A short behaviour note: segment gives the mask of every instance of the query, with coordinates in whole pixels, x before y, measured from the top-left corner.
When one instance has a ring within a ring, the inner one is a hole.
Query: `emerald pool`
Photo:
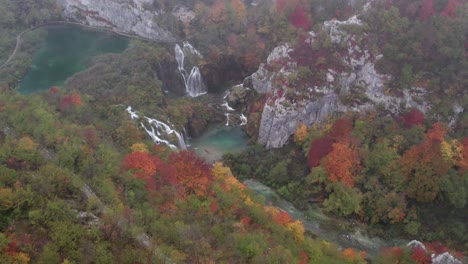
[[[50,88],[52,86],[62,86],[67,78],[78,72],[85,70],[89,59],[97,55],[107,53],[121,53],[129,46],[129,39],[106,31],[91,30],[82,28],[77,26],[50,26],[46,28],[48,34],[42,47],[36,53],[33,58],[30,68],[20,83],[18,92],[26,94]]]

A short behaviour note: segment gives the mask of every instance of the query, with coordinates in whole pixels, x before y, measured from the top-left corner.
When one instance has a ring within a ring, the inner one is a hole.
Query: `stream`
[[[386,240],[376,237],[369,237],[366,232],[358,227],[353,225],[354,232],[347,230],[350,223],[345,220],[332,218],[324,214],[321,209],[314,205],[309,210],[306,217],[305,212],[301,211],[296,208],[289,202],[283,199],[269,187],[253,179],[250,179],[243,182],[257,194],[262,195],[265,199],[265,204],[275,206],[289,213],[295,219],[301,220],[306,230],[310,231],[315,236],[320,239],[332,242],[338,245],[342,248],[353,248],[358,250],[365,251],[372,256],[376,254],[381,246],[399,246],[407,244],[409,241],[401,240]]]

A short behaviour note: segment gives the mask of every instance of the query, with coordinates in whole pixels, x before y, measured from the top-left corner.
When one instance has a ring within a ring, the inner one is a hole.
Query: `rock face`
[[[136,35],[143,38],[159,41],[174,41],[175,39],[170,32],[163,29],[155,23],[155,18],[163,13],[156,10],[149,11],[147,8],[152,5],[153,0],[57,0],[57,3],[64,7],[64,16],[69,19],[91,26],[108,28],[122,33]]]
[[[360,27],[361,21],[355,16],[346,21],[331,20],[324,23],[323,30],[329,37],[331,43],[344,47],[342,57],[345,70],[328,69],[324,75],[319,85],[310,85],[300,88],[300,91],[286,88],[284,84],[289,78],[298,74],[299,68],[295,59],[290,55],[293,49],[290,45],[285,44],[274,49],[269,56],[266,63],[261,64],[259,70],[244,80],[244,86],[254,89],[267,97],[262,113],[258,135],[258,142],[269,148],[283,147],[301,122],[309,126],[316,122],[320,122],[336,114],[351,111],[364,111],[374,109],[378,105],[382,106],[391,113],[398,113],[402,107],[414,107],[425,113],[429,106],[421,99],[425,94],[425,89],[414,87],[404,90],[401,95],[387,95],[384,83],[392,77],[380,74],[375,70],[375,63],[381,56],[374,57],[364,48],[359,47],[356,43],[361,43],[364,37],[350,34],[343,30],[343,26],[351,26]],[[310,31],[309,36],[304,42],[311,47],[317,39],[317,33]],[[284,96],[286,92],[294,96]]]

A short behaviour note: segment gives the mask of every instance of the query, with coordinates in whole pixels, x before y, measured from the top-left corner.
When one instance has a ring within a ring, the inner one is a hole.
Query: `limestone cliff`
[[[343,29],[347,27],[361,27],[361,21],[355,16],[346,21],[333,20],[325,22],[321,32],[310,32],[309,37],[304,40],[304,44],[311,49],[319,38],[324,39],[321,34],[325,34],[331,44],[341,48],[342,68],[338,69],[331,67],[327,69],[307,69],[323,73],[320,80],[291,89],[287,86],[296,81],[301,69],[298,65],[298,60],[305,59],[291,56],[295,52],[290,44],[285,44],[274,49],[269,56],[266,63],[261,64],[258,70],[244,81],[244,86],[254,89],[267,97],[262,114],[258,134],[258,142],[269,148],[278,148],[285,144],[301,122],[309,126],[316,122],[320,122],[327,118],[339,113],[350,111],[363,111],[373,109],[378,105],[395,114],[405,107],[414,107],[424,112],[430,107],[424,102],[425,89],[415,87],[410,87],[397,95],[390,95],[385,88],[385,82],[392,77],[380,74],[375,70],[375,62],[382,56],[373,56],[364,47],[360,47],[359,43],[364,43],[365,35],[352,34]]]
[[[64,7],[64,16],[69,19],[88,25],[97,27],[108,28],[122,33],[136,35],[147,39],[163,41],[175,41],[174,36],[168,31],[160,27],[154,20],[163,13],[157,10],[149,10],[148,7],[152,4],[153,0],[57,0],[57,3]]]

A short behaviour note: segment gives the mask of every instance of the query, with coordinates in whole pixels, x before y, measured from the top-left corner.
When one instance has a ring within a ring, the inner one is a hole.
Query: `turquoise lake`
[[[97,55],[107,53],[121,53],[129,46],[129,39],[104,31],[99,31],[89,30],[73,26],[54,26],[46,28],[48,34],[44,44],[36,53],[33,58],[32,65],[20,83],[19,92],[26,94],[50,88],[52,86],[62,86],[67,78],[78,72],[85,70],[89,59]]]
[[[221,125],[209,127],[200,137],[189,140],[192,149],[194,149],[198,155],[202,157],[209,162],[219,161],[224,153],[238,153],[246,149],[249,140],[248,136],[244,133],[240,127],[232,127]]]

